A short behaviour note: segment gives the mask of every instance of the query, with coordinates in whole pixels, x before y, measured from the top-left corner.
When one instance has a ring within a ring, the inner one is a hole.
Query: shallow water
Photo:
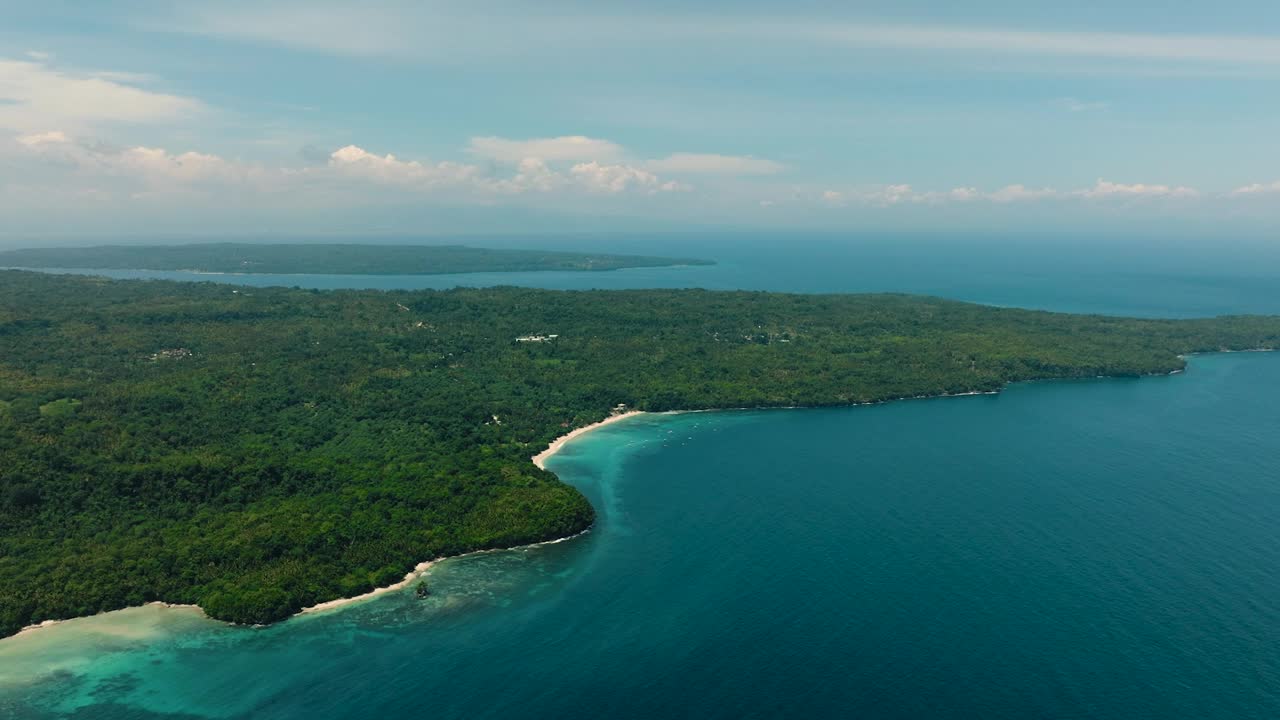
[[[234,628],[198,618],[191,611],[147,608],[64,624],[0,642],[0,717],[148,718],[463,717],[904,717],[1280,718],[1280,478],[1280,354],[1251,353],[1195,357],[1187,374],[1171,377],[1021,384],[1000,395],[900,402],[864,408],[642,416],[585,435],[552,459],[548,467],[584,490],[601,512],[594,532],[563,544],[444,561],[427,571],[433,597],[419,602],[410,589],[344,609],[258,629]]]
[[[409,590],[267,628],[232,628],[185,609],[143,608],[70,622],[0,642],[0,718],[284,718],[402,716],[466,717],[838,716],[843,717],[1280,718],[1280,474],[1280,353],[1196,357],[1186,375],[1162,378],[1025,384],[995,396],[904,402],[864,408],[647,416],[604,428],[570,444],[548,467],[584,490],[601,513],[593,533],[557,545],[443,561],[427,571],[433,597],[419,602]],[[1280,311],[1280,252],[1275,244],[1051,241],[743,237],[565,241],[540,247],[712,257],[719,266],[574,273],[396,277],[287,276],[198,276],[243,284],[402,288],[506,283],[558,288],[695,286],[816,292],[899,291],[1062,311],[1161,316]]]

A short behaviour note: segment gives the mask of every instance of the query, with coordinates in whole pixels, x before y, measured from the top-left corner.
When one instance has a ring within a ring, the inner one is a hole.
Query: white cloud
[[[519,58],[526,63],[539,55],[552,55],[580,62],[582,57],[608,57],[591,52],[603,50],[635,60],[636,52],[651,57],[662,48],[697,43],[724,51],[787,47],[878,49],[909,52],[998,54],[1049,57],[1120,59],[1246,65],[1280,65],[1280,37],[1265,36],[1165,33],[1082,32],[951,25],[869,22],[852,18],[805,16],[798,12],[776,15],[695,12],[635,13],[530,11],[529,6],[510,2],[484,4],[420,3],[380,0],[355,5],[327,0],[284,0],[271,4],[234,0],[176,8],[157,6],[133,19],[135,25],[149,30],[204,35],[336,54],[400,58],[423,58],[452,63],[462,59],[489,61]],[[492,17],[504,17],[504,23],[493,23]]]
[[[884,206],[896,205],[903,202],[912,201],[917,195],[910,184],[896,184],[886,186],[881,189],[872,191],[862,196],[865,201]]]
[[[998,203],[1008,203],[1038,200],[1057,196],[1058,192],[1051,188],[1029,188],[1022,184],[1012,184],[988,194],[989,199]]]
[[[651,193],[679,191],[686,188],[676,182],[663,182],[654,174],[646,170],[624,165],[604,165],[594,162],[581,163],[571,167],[570,174],[590,192],[617,194],[632,188],[638,188]]]
[[[382,183],[430,187],[435,186],[470,186],[478,184],[481,174],[475,166],[449,162],[430,164],[402,160],[391,154],[379,156],[352,144],[332,152],[328,167],[348,176],[362,178]]]
[[[135,189],[141,185],[167,190],[175,185],[222,184],[242,184],[263,179],[269,172],[259,166],[228,160],[215,155],[196,152],[171,153],[163,149],[142,146],[119,148],[99,143],[81,142],[60,131],[50,131],[16,137],[17,144],[26,154],[25,159],[43,161],[47,167],[58,168],[72,173],[72,180],[123,180],[123,189]]]
[[[63,131],[48,131],[46,132],[29,134],[20,136],[16,138],[19,143],[28,147],[38,147],[48,145],[56,145],[65,144],[71,142],[70,138]]]
[[[37,206],[56,208],[59,201],[70,211],[79,202],[105,203],[157,199],[179,207],[249,207],[267,197],[288,207],[358,208],[400,203],[429,206],[498,205],[596,211],[608,207],[622,209],[644,197],[691,191],[691,187],[654,172],[645,164],[591,161],[557,165],[538,158],[526,158],[512,165],[414,160],[349,145],[330,152],[326,162],[283,166],[265,165],[198,151],[173,151],[146,145],[122,147],[80,138],[58,129],[0,137],[0,195],[8,195],[0,205],[12,208],[19,198],[43,198]],[[1207,202],[1225,203],[1246,196],[1280,192],[1280,182],[1206,194],[1182,185],[1097,181],[1093,186],[1074,190],[1012,184],[990,191],[967,185],[941,190],[920,189],[908,183],[827,188],[781,187],[776,184],[755,184],[750,192],[735,183],[707,188],[694,205],[714,200],[727,214],[754,206],[797,212],[812,206],[902,208],[921,213],[930,207],[1050,201],[1068,208],[1071,204],[1136,210],[1148,200],[1207,199],[1188,206],[1210,207]],[[677,210],[690,204],[654,200]],[[789,199],[778,203],[781,192]]]
[[[823,204],[840,207],[852,204],[872,205],[886,207],[913,204],[939,205],[985,201],[997,204],[1007,204],[1055,199],[1062,200],[1070,199],[1096,201],[1112,199],[1173,198],[1188,199],[1201,197],[1202,193],[1190,187],[1158,184],[1122,184],[1099,179],[1093,187],[1069,191],[1061,191],[1050,187],[1030,188],[1022,184],[1011,184],[994,191],[985,191],[968,185],[940,191],[930,190],[921,191],[908,184],[863,187],[852,190],[824,190],[817,196]],[[1237,195],[1274,190],[1280,193],[1280,182],[1273,186],[1258,185],[1241,188],[1232,193]]]
[[[29,58],[38,62],[47,62],[53,59],[54,56],[50,53],[42,51],[30,50],[24,54]]]
[[[888,207],[906,204],[919,204],[924,203],[937,205],[955,202],[967,202],[985,198],[985,194],[973,187],[959,187],[942,191],[917,191],[911,184],[893,184],[877,187],[863,188],[847,191],[825,190],[820,197],[823,202],[830,205],[842,206],[852,203],[865,204]]]
[[[1231,192],[1237,196],[1254,196],[1268,194],[1280,194],[1280,181],[1267,184],[1256,183],[1240,187]]]
[[[205,106],[195,99],[141,89],[123,81],[92,73],[81,73],[55,69],[42,62],[35,62],[0,59],[0,97],[6,101],[0,104],[0,128],[22,132],[41,132],[54,128],[82,133],[92,131],[104,124],[155,124],[184,120],[204,110]]]
[[[345,188],[353,201],[378,194],[373,189],[390,186],[406,194],[446,202],[494,202],[506,195],[554,196],[564,199],[592,195],[655,194],[686,190],[687,186],[663,178],[645,169],[625,164],[579,163],[561,171],[534,157],[521,160],[511,171],[501,172],[470,163],[409,161],[392,154],[379,155],[352,144],[333,151],[325,164],[297,167],[269,167],[194,151],[176,153],[159,148],[141,146],[122,148],[77,139],[59,130],[15,136],[7,148],[0,137],[0,160],[11,159],[2,165],[15,171],[0,175],[0,182],[10,182],[25,176],[33,186],[37,178],[56,185],[138,197],[142,193],[206,192],[214,194],[247,190],[298,195],[333,193]]]
[[[470,140],[469,152],[480,157],[502,162],[515,164],[529,157],[549,162],[564,161],[605,161],[621,156],[623,152],[622,147],[611,141],[580,136],[561,136],[561,137],[518,140],[495,137],[477,137]]]
[[[748,156],[736,156],[700,153],[675,153],[661,159],[648,161],[645,167],[656,172],[664,172],[676,174],[760,175],[774,174],[784,170],[786,166],[770,160]]]
[[[492,175],[475,165],[447,162],[432,164],[402,160],[393,155],[379,156],[356,146],[348,146],[333,152],[328,166],[350,176],[359,177],[383,183],[426,189],[466,190],[489,194],[552,193],[576,188],[594,194],[618,194],[630,191],[649,193],[668,192],[685,188],[673,181],[664,181],[652,172],[625,164],[605,164],[594,161],[574,164],[565,172],[557,171],[540,157],[525,157],[516,163],[515,174],[510,176]],[[537,145],[543,141],[529,141]]]
[[[966,202],[983,198],[984,194],[974,187],[958,187],[945,191],[936,191],[919,194],[916,199],[920,201],[937,204],[951,202]]]
[[[564,186],[566,178],[552,170],[548,166],[543,160],[535,158],[527,158],[518,162],[516,175],[509,180],[499,181],[496,186],[499,191],[512,193],[537,192],[552,192]]]
[[[1221,36],[1213,35],[1038,31],[947,26],[874,24],[784,24],[760,30],[771,35],[787,35],[860,47],[926,51],[990,52],[1010,54],[1052,56],[1077,56],[1120,59],[1182,60],[1222,62],[1245,64],[1280,64],[1280,38],[1260,36]]]
[[[1131,198],[1152,197],[1169,197],[1186,198],[1195,197],[1200,194],[1197,190],[1183,186],[1172,186],[1160,184],[1122,184],[1099,179],[1092,188],[1076,191],[1074,194],[1087,198],[1127,197]]]

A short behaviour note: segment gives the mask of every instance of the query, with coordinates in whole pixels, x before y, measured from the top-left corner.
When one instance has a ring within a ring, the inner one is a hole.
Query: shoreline
[[[656,412],[633,410],[613,415],[601,421],[575,429],[553,440],[546,449],[531,458],[534,465],[545,471],[545,463],[571,441],[602,427],[633,417],[644,415],[674,415],[694,413],[867,407],[902,401],[994,395],[999,395],[1010,383],[1006,383],[1004,387],[994,390],[979,390],[964,392],[917,395],[828,406],[792,406],[713,408]],[[590,532],[594,526],[564,537],[506,548],[494,548],[441,557],[419,563],[398,582],[350,598],[338,598],[301,609],[285,619],[320,613],[358,603],[405,588],[438,562],[479,554],[526,549],[568,541]],[[195,604],[180,604],[152,601],[142,605],[105,611],[86,616],[49,620],[26,626],[10,637],[14,637],[75,620],[139,607],[152,606],[180,609],[196,609],[204,616],[204,610]],[[1178,355],[1184,360],[1200,356],[1233,353],[1277,352],[1277,348],[1250,348],[1239,350],[1216,350]],[[1102,375],[1090,378],[1057,378],[1053,380],[1083,380],[1106,379],[1114,376]],[[1177,369],[1163,375],[1171,376],[1184,373],[1186,369]],[[218,621],[233,625],[237,623]],[[1030,380],[1021,382],[1038,382]]]
[[[50,619],[24,627],[10,637],[14,638],[43,629],[72,621],[96,617],[126,610],[155,606],[170,609],[192,609],[197,610],[204,616],[204,610],[195,604],[168,603],[163,601],[151,601],[141,605],[103,611],[90,615],[59,619]],[[9,638],[0,638],[1,641]]]
[[[374,598],[383,594],[403,589],[407,587],[424,572],[436,563],[440,559],[434,559],[419,563],[398,582],[387,586],[375,588],[367,593],[347,598],[339,598],[319,603],[315,605],[303,608],[289,617],[295,617],[327,611]]]
[[[541,469],[545,470],[545,462],[561,450],[570,441],[580,436],[604,426],[609,425],[632,417],[647,414],[643,411],[632,410],[614,415],[596,423],[575,429],[564,435],[557,438],[551,442],[547,448],[531,458],[534,465]]]

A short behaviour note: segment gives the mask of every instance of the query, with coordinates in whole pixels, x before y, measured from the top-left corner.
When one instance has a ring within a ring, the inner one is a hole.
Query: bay
[[[77,620],[0,641],[0,718],[357,718],[400,715],[446,717],[713,717],[1270,718],[1280,716],[1280,549],[1273,532],[1280,524],[1280,355],[1257,353],[1198,357],[1177,377],[1020,384],[999,395],[902,402],[863,408],[641,416],[580,437],[551,460],[549,468],[586,493],[601,513],[593,532],[559,544],[445,560],[426,572],[433,596],[419,601],[410,590],[265,628],[237,628],[210,621],[191,609],[151,606]],[[810,292],[901,291],[1052,310],[1168,317],[1280,311],[1280,250],[1259,243],[1077,240],[866,238],[732,236],[712,238],[605,238],[604,250],[710,256],[718,266],[577,273],[397,277],[182,276],[250,284],[397,289],[502,283],[561,288],[694,286]],[[574,250],[597,239],[565,239],[552,249]]]
[[[1187,374],[1158,378],[1022,384],[1000,395],[901,402],[862,408],[643,415],[584,435],[552,458],[549,468],[587,493],[602,516],[592,533],[560,544],[446,560],[426,572],[433,596],[422,601],[408,590],[334,612],[258,629],[228,627],[180,609],[146,608],[71,622],[0,642],[0,716],[101,718],[496,717],[916,717],[1265,718],[1280,715],[1280,542],[1280,487],[1273,468],[1280,446],[1280,355],[1246,353],[1195,357]]]

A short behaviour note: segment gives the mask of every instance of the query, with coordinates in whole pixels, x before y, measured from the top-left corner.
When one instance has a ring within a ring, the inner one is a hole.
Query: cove
[[[1267,718],[1280,716],[1280,548],[1275,529],[1280,526],[1280,354],[1197,356],[1183,376],[1021,384],[998,395],[911,401],[844,409],[721,412],[632,418],[577,438],[547,465],[586,493],[601,515],[593,532],[565,543],[443,561],[427,571],[433,596],[418,601],[411,590],[258,630],[225,626],[188,611],[149,607],[75,621],[0,642],[0,718],[581,717],[920,717]]]

